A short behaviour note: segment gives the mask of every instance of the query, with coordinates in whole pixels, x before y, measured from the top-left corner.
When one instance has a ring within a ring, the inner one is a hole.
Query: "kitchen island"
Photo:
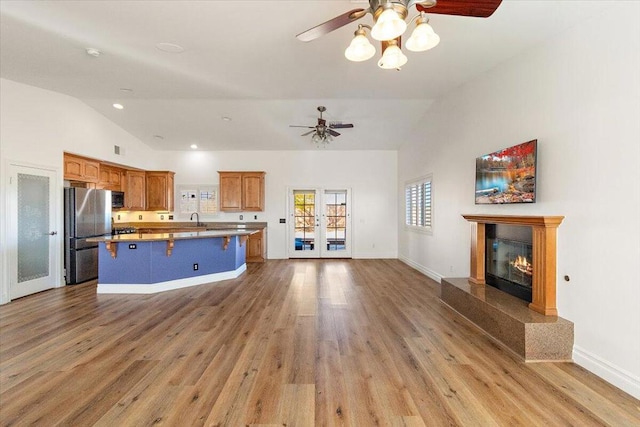
[[[99,258],[98,293],[153,293],[236,278],[246,270],[246,238],[257,230],[210,230],[173,233],[147,233],[125,234],[106,237],[96,237],[91,240],[99,243]]]

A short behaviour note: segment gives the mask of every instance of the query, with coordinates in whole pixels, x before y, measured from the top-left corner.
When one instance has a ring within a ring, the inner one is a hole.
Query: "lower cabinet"
[[[262,229],[255,233],[248,236],[246,251],[246,262],[265,262],[266,258],[266,229]]]

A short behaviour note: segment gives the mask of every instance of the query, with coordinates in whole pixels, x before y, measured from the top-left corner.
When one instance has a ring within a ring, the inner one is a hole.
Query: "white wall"
[[[75,98],[0,78],[0,119],[0,147],[3,158],[26,161],[37,164],[62,167],[62,152],[66,151],[134,167],[149,168],[156,162],[156,152],[88,106]],[[124,154],[119,156],[114,154],[114,145],[120,145]]]
[[[421,138],[402,147],[399,153],[399,190],[406,180],[433,172],[434,235],[421,235],[405,231],[400,227],[399,257],[435,278],[469,275],[469,225],[460,215],[466,213],[564,215],[565,219],[558,229],[558,305],[560,316],[575,322],[574,361],[640,398],[640,291],[637,268],[640,257],[640,11],[640,2],[611,3],[607,13],[574,28],[488,72],[480,78],[452,92],[433,105],[425,120]],[[534,205],[474,206],[474,169],[476,156],[538,138],[538,200]],[[571,277],[570,283],[562,280],[565,274]]]
[[[63,225],[62,201],[63,175],[62,170],[63,150],[88,156],[141,168],[150,167],[155,160],[157,153],[101,115],[75,98],[0,78],[0,246],[2,250],[0,257],[2,269],[0,276],[0,304],[8,300],[8,266],[7,253],[10,245],[16,245],[8,238],[7,227],[7,169],[10,161],[39,166],[57,170],[60,199],[58,232],[59,246],[62,251]],[[121,145],[124,155],[120,156],[113,154],[113,144]],[[63,282],[58,277],[55,286],[59,286]]]
[[[352,194],[353,258],[397,258],[397,252],[397,171],[397,153],[393,151],[368,151],[364,152],[346,151],[317,150],[311,151],[192,152],[165,152],[158,167],[175,171],[176,186],[184,184],[219,184],[218,170],[257,170],[266,172],[265,211],[257,213],[243,213],[244,221],[255,221],[252,216],[257,214],[259,222],[268,222],[268,257],[272,259],[287,258],[286,224],[279,224],[279,218],[287,218],[287,188],[295,186],[329,188],[351,188]],[[239,221],[239,213],[222,213],[215,217],[200,217],[204,221]],[[185,221],[190,218],[176,215],[175,220]]]

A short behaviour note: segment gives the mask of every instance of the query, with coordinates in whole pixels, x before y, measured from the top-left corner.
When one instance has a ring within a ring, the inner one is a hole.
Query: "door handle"
[[[47,233],[51,236],[57,235],[57,231],[52,231],[49,233]]]

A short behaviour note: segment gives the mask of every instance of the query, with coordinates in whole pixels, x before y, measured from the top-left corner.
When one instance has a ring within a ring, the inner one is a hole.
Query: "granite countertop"
[[[140,222],[116,223],[113,227],[117,229],[131,227],[138,229],[159,229],[163,230],[178,229],[193,229],[194,231],[217,230],[231,230],[240,229],[259,230],[267,227],[267,222],[209,222],[198,225],[193,221],[186,222]]]
[[[237,230],[227,229],[225,230],[214,230],[172,233],[143,233],[124,234],[111,236],[97,237],[87,239],[88,242],[135,242],[158,241],[175,240],[194,239],[211,238],[233,236],[246,236],[258,232],[255,230]]]

